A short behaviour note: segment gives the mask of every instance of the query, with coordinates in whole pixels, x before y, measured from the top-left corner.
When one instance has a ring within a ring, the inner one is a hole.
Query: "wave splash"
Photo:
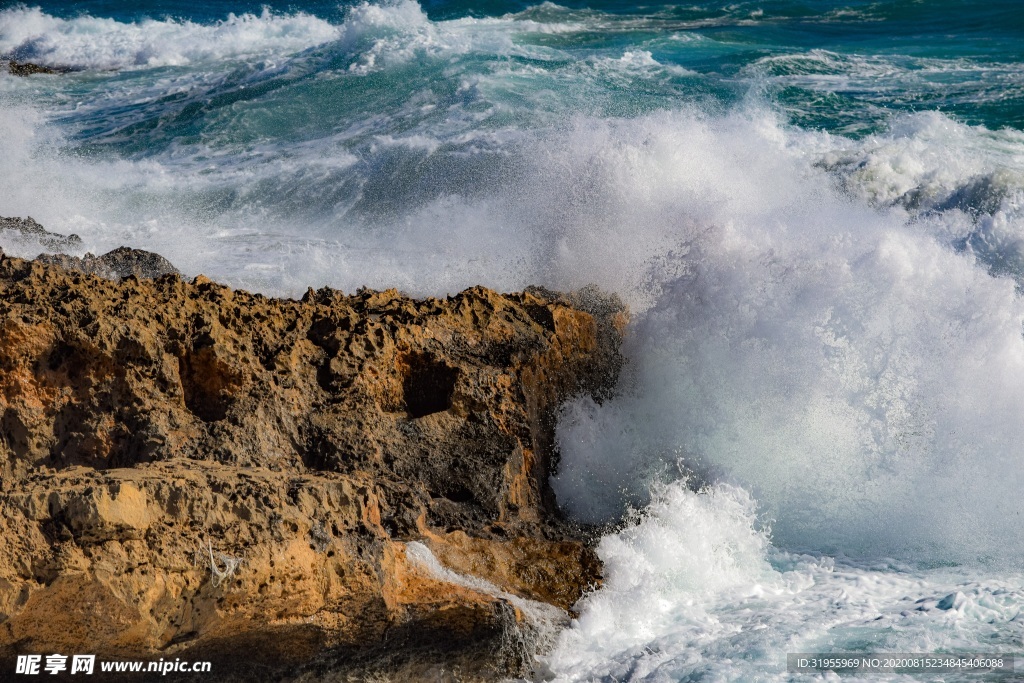
[[[605,566],[605,585],[579,602],[580,616],[561,635],[554,650],[539,660],[542,679],[567,682],[602,680],[663,681],[701,680],[792,681],[785,664],[786,652],[1013,652],[1020,645],[1024,575],[992,573],[981,579],[966,568],[921,570],[893,561],[854,562],[783,552],[773,548],[756,512],[757,504],[743,489],[721,484],[694,493],[683,481],[656,488],[649,507],[620,532],[603,537],[598,549]],[[871,681],[906,681],[903,675],[871,674]],[[950,681],[973,681],[977,673],[947,674]]]
[[[721,119],[673,121],[677,145],[645,128],[648,145],[624,145],[608,162],[626,179],[655,177],[639,160],[659,159],[653,194],[665,205],[633,230],[671,225],[678,245],[643,266],[648,289],[630,331],[619,396],[600,405],[585,397],[565,405],[559,424],[560,472],[551,480],[559,501],[578,520],[600,522],[625,518],[624,530],[604,537],[599,548],[608,582],[578,606],[581,614],[542,663],[550,680],[791,680],[784,663],[785,652],[1013,652],[1021,643],[1024,595],[1021,485],[1024,479],[1020,406],[1024,404],[1024,326],[1018,241],[1024,233],[1020,134],[967,126],[933,113],[899,118],[887,133],[856,140],[780,127],[755,114],[742,132]]]
[[[626,505],[644,505],[649,483],[690,471],[707,481],[729,481],[749,488],[773,522],[773,540],[783,547],[860,556],[960,562],[1012,561],[1024,556],[1024,530],[1019,524],[1024,505],[1014,493],[1024,479],[1024,428],[1016,416],[1024,402],[1024,309],[1013,279],[990,276],[964,240],[994,219],[1021,235],[1021,214],[1012,212],[1012,192],[998,214],[971,217],[961,210],[908,213],[902,205],[879,211],[841,191],[857,178],[808,173],[806,153],[824,141],[787,145],[789,157],[770,152],[771,139],[746,134],[747,150],[733,149],[713,127],[686,142],[693,163],[673,176],[672,224],[693,226],[677,234],[680,246],[656,268],[654,303],[635,320],[627,347],[630,366],[619,397],[600,406],[585,398],[565,406],[559,429],[563,468],[553,483],[560,502],[577,518],[597,522],[617,517]],[[878,155],[878,139],[864,143],[867,156]]]
[[[276,14],[265,8],[261,14],[229,15],[226,19],[210,24],[200,24],[185,20],[147,20],[129,23],[87,16],[65,19],[48,15],[38,8],[22,7],[0,11],[0,54],[20,60],[56,67],[95,70],[108,70],[176,66],[254,56],[263,58],[284,55],[337,39],[339,28],[322,19],[301,12],[289,15]]]

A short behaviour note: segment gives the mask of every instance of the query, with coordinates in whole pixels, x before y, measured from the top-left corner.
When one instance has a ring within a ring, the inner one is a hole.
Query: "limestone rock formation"
[[[92,652],[103,658],[210,659],[217,672],[194,680],[488,680],[529,673],[533,651],[582,594],[600,582],[600,564],[579,530],[558,518],[546,484],[553,455],[553,414],[562,400],[581,391],[600,396],[613,384],[620,362],[617,347],[626,312],[618,301],[590,290],[567,296],[537,289],[506,296],[478,287],[446,299],[410,299],[396,291],[308,291],[301,301],[277,300],[219,285],[201,276],[188,283],[176,275],[114,281],[48,264],[5,257],[0,251],[0,651],[0,659],[20,653]]]

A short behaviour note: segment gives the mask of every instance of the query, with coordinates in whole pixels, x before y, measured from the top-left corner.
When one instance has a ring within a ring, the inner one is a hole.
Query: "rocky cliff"
[[[533,652],[583,593],[600,582],[600,564],[577,530],[557,517],[546,480],[553,461],[553,411],[570,394],[607,392],[619,370],[618,337],[626,316],[620,303],[591,290],[565,296],[538,289],[506,296],[478,287],[446,299],[411,299],[393,291],[308,291],[301,301],[274,299],[171,273],[151,280],[132,275],[118,281],[70,269],[76,262],[18,260],[0,254],[0,654],[7,665],[15,653],[97,653],[101,658],[210,659],[216,672],[194,680],[485,680],[530,673]]]

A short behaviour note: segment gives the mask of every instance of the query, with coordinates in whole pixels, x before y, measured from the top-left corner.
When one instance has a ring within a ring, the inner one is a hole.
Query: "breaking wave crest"
[[[251,56],[264,58],[293,52],[337,39],[340,30],[323,19],[300,12],[292,15],[276,14],[266,9],[259,15],[248,14],[234,15],[213,24],[199,24],[184,20],[148,20],[126,23],[111,19],[85,16],[68,19],[51,16],[36,8],[21,7],[0,12],[0,55],[49,66],[79,69],[102,70],[174,66]]]

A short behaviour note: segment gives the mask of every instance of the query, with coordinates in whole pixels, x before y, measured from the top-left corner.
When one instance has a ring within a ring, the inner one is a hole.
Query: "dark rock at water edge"
[[[67,73],[73,69],[65,67],[50,67],[27,62],[21,62],[11,59],[6,62],[7,71],[12,75],[21,77],[25,77],[38,74],[56,74]]]
[[[118,279],[131,276],[152,279],[168,274],[179,274],[179,272],[168,260],[156,253],[122,246],[100,256],[88,253],[83,257],[77,257],[64,254],[41,254],[35,260],[41,263],[57,265],[64,269],[92,274],[111,279]]]
[[[83,242],[77,234],[66,235],[50,232],[30,216],[25,218],[15,217],[0,217],[0,233],[12,233],[21,239],[33,241],[58,253],[41,254],[35,259],[40,263],[59,266],[63,269],[98,275],[110,279],[118,279],[131,276],[150,279],[169,274],[181,274],[166,258],[152,252],[123,246],[99,256],[88,253],[81,257],[70,255],[65,252],[82,248]]]
[[[59,251],[63,250],[80,248],[82,244],[80,237],[74,234],[64,235],[48,231],[30,216],[26,218],[14,217],[0,217],[0,233],[14,234],[19,237],[33,240],[47,248]]]

